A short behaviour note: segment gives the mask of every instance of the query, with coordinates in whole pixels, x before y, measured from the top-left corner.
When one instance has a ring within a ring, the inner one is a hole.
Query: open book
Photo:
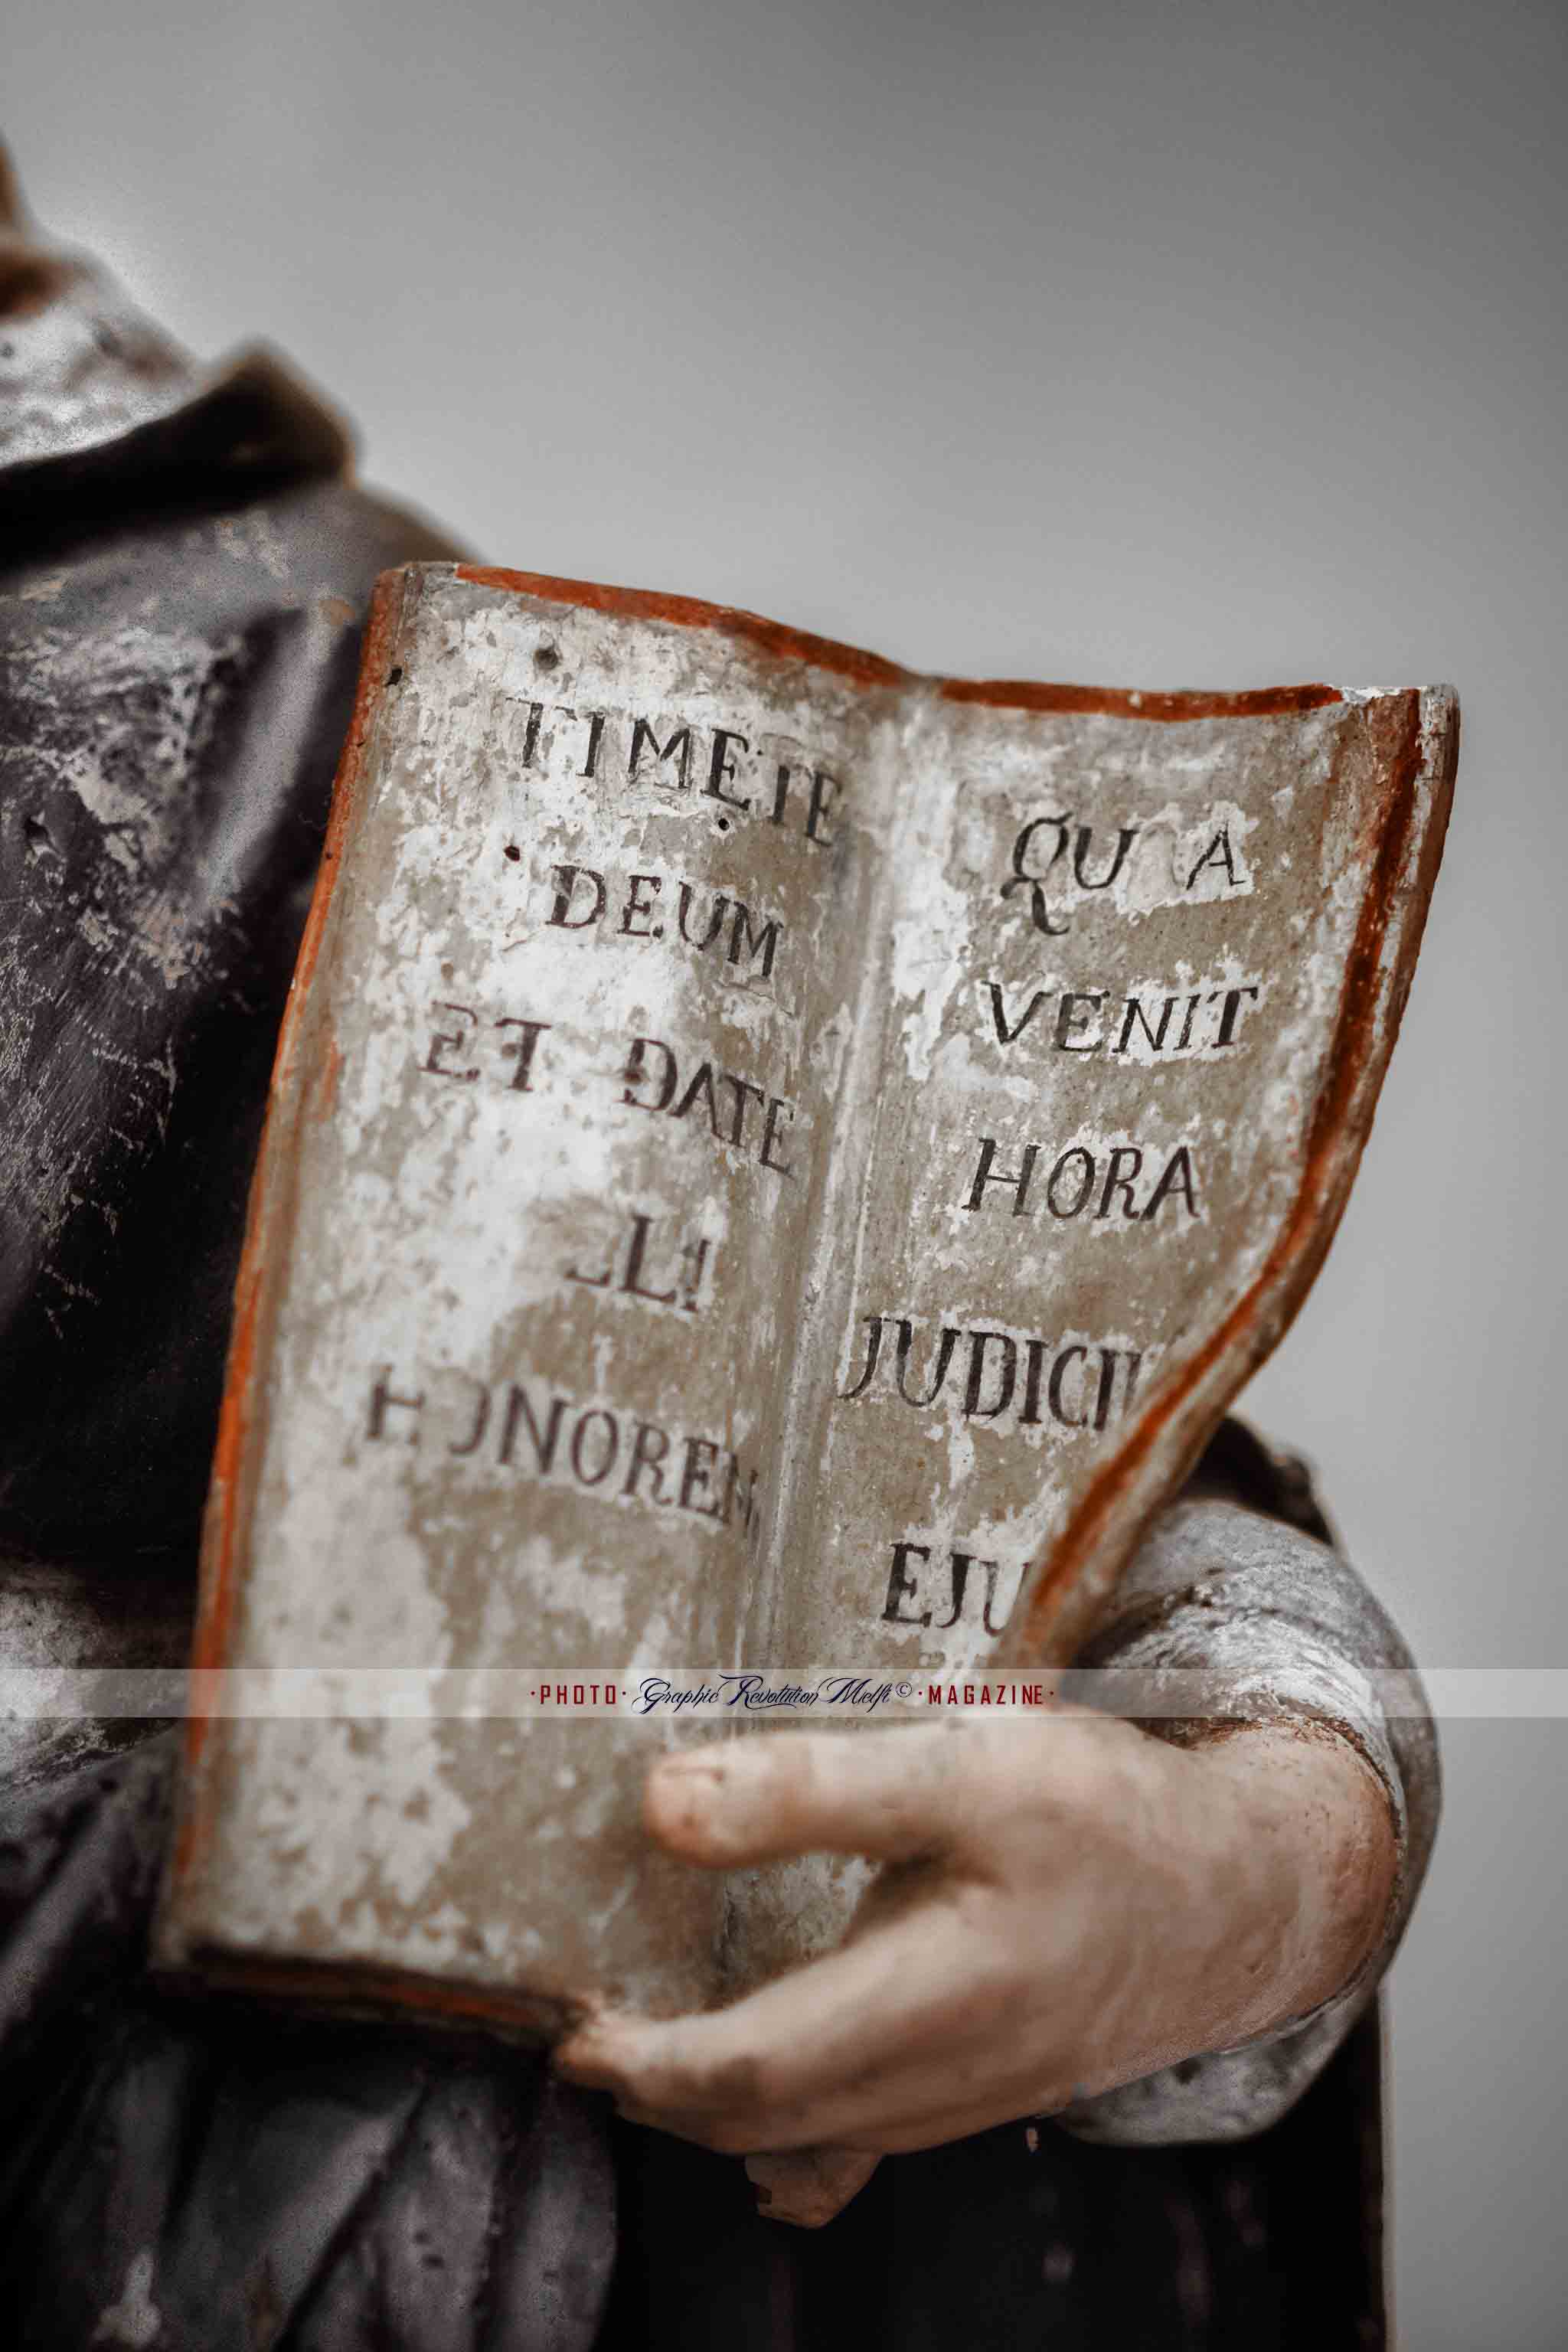
[[[1141,1532],[1301,1299],[1342,1209],[1402,1008],[1442,842],[1458,729],[1448,691],[1168,695],[929,678],[742,614],[680,600],[463,566],[425,565],[383,579],[256,1179],[206,1538],[197,1668],[342,1669],[343,1710],[291,1719],[227,1713],[197,1675],[183,1825],[157,1935],[163,1962],[217,1979],[546,2030],[595,1994],[663,2009],[701,2002],[835,1934],[858,1884],[852,1864],[720,1881],[651,1853],[637,1826],[640,1781],[664,1730],[645,1722],[355,1716],[353,1678],[371,1667],[639,1674],[745,1665],[922,1668],[1069,1658]]]

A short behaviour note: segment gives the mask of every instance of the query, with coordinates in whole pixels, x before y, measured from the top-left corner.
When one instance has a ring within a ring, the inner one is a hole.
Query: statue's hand
[[[1204,2052],[1246,2041],[1331,1997],[1360,1966],[1384,1918],[1394,1867],[1394,1832],[1384,1791],[1355,1750],[1336,1736],[1249,1726],[1198,1749],[1170,1747],[1117,1719],[1068,1713],[854,1735],[773,1734],[664,1759],[650,1771],[644,1811],[651,1832],[668,1850],[707,1867],[740,1867],[816,1850],[873,1856],[886,1864],[843,1947],[719,2011],[667,2021],[601,2012],[559,2047],[556,2064],[572,2081],[613,2091],[625,2116],[745,2157],[772,2217],[812,2222],[829,2220],[884,2153],[926,2147],[1067,2104]]]

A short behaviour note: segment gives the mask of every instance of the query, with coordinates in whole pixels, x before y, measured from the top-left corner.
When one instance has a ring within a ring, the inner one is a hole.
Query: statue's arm
[[[1159,1683],[1169,1675],[1191,1715],[1151,1720],[1151,1730],[1186,1746],[1223,1739],[1238,1721],[1345,1742],[1381,1787],[1396,1847],[1394,1879],[1381,1929],[1352,1977],[1310,2014],[1287,2021],[1236,2048],[1203,2055],[1074,2105],[1058,2120],[1083,2137],[1123,2145],[1226,2140],[1249,2137],[1282,2116],[1322,2070],[1370,2001],[1399,1944],[1427,1865],[1441,1792],[1435,1729],[1403,1641],[1348,1559],[1330,1544],[1251,1506],[1230,1482],[1211,1480],[1159,1518],[1122,1582],[1115,1610],[1082,1663]],[[1401,1711],[1389,1711],[1382,1696],[1394,1676]]]

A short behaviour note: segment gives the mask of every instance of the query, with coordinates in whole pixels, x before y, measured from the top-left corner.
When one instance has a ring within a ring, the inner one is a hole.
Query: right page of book
[[[1458,713],[1447,689],[1378,695],[1314,688],[1224,697],[1147,695],[928,680],[912,688],[882,738],[888,845],[859,1036],[840,1129],[853,1132],[807,1312],[777,1527],[786,1552],[763,1579],[750,1652],[772,1661],[863,1660],[924,1667],[1070,1657],[1152,1508],[1171,1491],[1237,1386],[1282,1330],[1327,1248],[1358,1159],[1398,1019],[1440,850],[1452,778]]]

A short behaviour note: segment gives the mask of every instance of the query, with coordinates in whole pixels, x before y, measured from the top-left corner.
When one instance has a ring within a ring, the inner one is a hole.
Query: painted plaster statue
[[[586,2350],[590,2346],[1286,2346],[1382,2342],[1375,1994],[1423,1876],[1437,1806],[1431,1724],[1381,1715],[1369,1671],[1409,1664],[1397,1636],[1338,1550],[1301,1471],[1232,1422],[1146,1540],[1084,1663],[1184,1667],[1230,1712],[1150,1728],[1084,1713],[1000,1733],[969,1722],[867,1742],[795,1734],[664,1761],[648,1780],[647,1832],[698,1869],[828,1848],[891,1864],[847,1947],[727,2009],[684,2020],[600,2016],[548,2056],[437,2032],[293,2017],[167,1991],[143,1968],[146,1921],[166,1830],[174,1734],[163,1723],[14,1715],[0,1751],[0,2286],[17,2346]],[[372,581],[388,564],[458,551],[435,530],[354,486],[344,431],[310,391],[264,352],[199,370],[95,271],[37,240],[9,183],[0,182],[0,829],[5,863],[0,1077],[0,1671],[176,1664],[183,1654],[244,1204],[275,1035],[314,872]]]

